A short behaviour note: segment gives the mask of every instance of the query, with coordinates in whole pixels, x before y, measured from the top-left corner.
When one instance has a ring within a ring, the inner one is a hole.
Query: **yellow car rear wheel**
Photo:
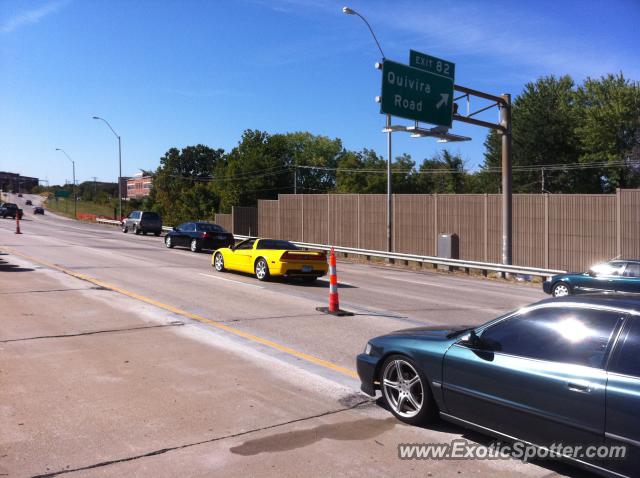
[[[268,265],[266,260],[261,257],[255,263],[254,271],[257,278],[261,281],[265,281],[269,280],[270,276]]]

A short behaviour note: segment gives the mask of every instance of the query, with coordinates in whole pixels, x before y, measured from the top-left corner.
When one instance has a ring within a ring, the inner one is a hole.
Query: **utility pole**
[[[500,123],[503,128],[502,132],[502,192],[503,196],[502,207],[502,231],[503,235],[502,248],[502,260],[503,264],[512,264],[512,165],[511,148],[512,144],[511,129],[511,94],[502,94],[503,103],[500,106]]]
[[[387,139],[387,252],[393,252],[392,235],[392,213],[393,215],[392,206],[392,177],[391,173],[392,155],[392,140],[391,119],[391,115],[387,115],[386,119]]]
[[[541,170],[541,193],[544,194],[545,192],[545,170],[543,167]]]
[[[97,177],[93,177],[94,189],[94,200],[97,194],[97,186],[96,181],[97,183]]]
[[[294,165],[294,195],[298,194],[297,193],[297,165]]]

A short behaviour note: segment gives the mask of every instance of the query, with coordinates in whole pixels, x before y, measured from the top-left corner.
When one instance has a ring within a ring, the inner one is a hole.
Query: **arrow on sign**
[[[441,94],[441,99],[436,105],[436,109],[439,109],[444,103],[445,107],[448,103],[449,94]]]

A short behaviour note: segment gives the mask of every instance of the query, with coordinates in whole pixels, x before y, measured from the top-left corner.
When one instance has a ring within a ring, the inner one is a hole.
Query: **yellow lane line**
[[[155,300],[120,287],[99,280],[85,274],[79,273],[34,257],[16,251],[3,245],[0,249],[30,261],[61,272],[76,278],[124,295],[160,308],[175,314],[207,324],[250,341],[258,343],[295,357],[353,378],[358,378],[357,373],[352,370],[295,349],[252,334],[207,318]]]

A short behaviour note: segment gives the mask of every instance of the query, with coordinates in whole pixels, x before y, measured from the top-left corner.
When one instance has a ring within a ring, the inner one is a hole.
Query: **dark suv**
[[[21,220],[23,214],[21,209],[14,203],[3,203],[0,207],[0,216],[3,218],[10,217],[13,219],[15,219],[17,215]]]
[[[162,233],[162,221],[160,217],[157,213],[149,211],[133,211],[127,218],[122,221],[122,230],[125,234],[130,230],[137,234],[146,234],[150,232],[158,236]]]

